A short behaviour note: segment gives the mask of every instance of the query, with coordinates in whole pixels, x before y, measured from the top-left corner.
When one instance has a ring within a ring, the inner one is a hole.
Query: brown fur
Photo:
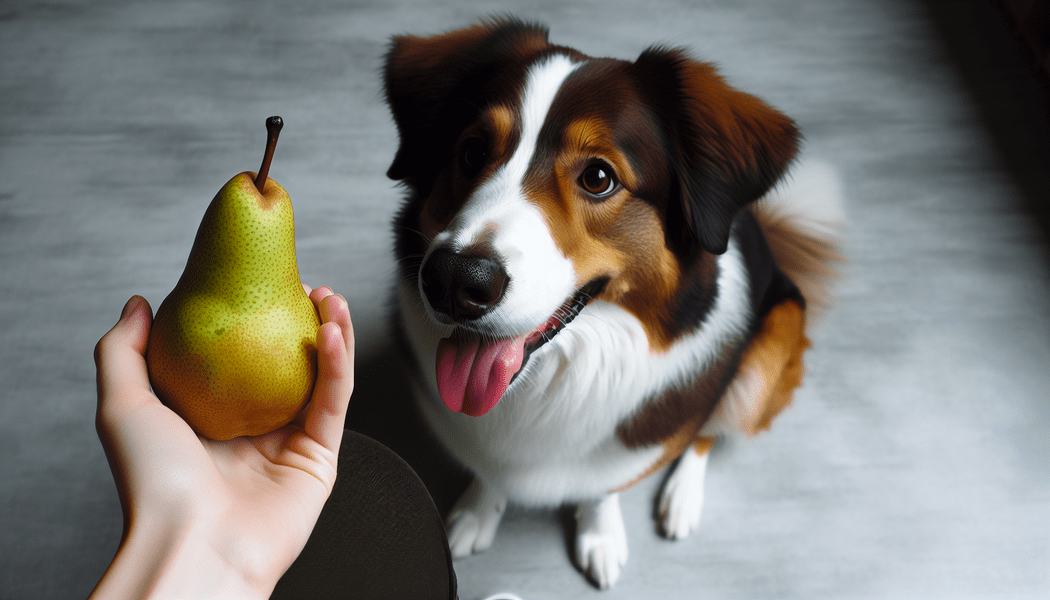
[[[747,402],[753,409],[741,425],[745,432],[752,435],[769,428],[774,417],[791,402],[795,388],[801,385],[804,372],[802,354],[811,345],[805,334],[805,314],[799,305],[789,301],[776,306],[765,319],[761,329],[744,356],[736,379],[726,395],[729,399],[733,394],[743,392],[749,395]]]
[[[634,63],[599,58],[580,68],[553,103],[535,160],[523,188],[545,216],[556,245],[573,263],[581,287],[590,281],[609,280],[599,298],[620,305],[641,321],[653,352],[665,352],[703,316],[707,300],[713,297],[716,255],[724,251],[734,217],[742,210],[753,211],[778,266],[800,289],[806,308],[793,300],[783,301],[762,318],[753,336],[727,341],[721,355],[691,383],[663,393],[617,429],[618,436],[628,448],[662,445],[664,454],[640,479],[665,466],[693,446],[699,454],[710,450],[711,438],[698,436],[706,421],[728,410],[734,417],[729,423],[751,435],[762,431],[789,402],[803,375],[802,354],[809,345],[805,328],[831,304],[830,285],[843,261],[833,232],[756,201],[781,177],[797,153],[798,132],[792,120],[759,99],[730,87],[711,65],[694,61],[678,50],[651,47]],[[541,53],[560,50],[582,59],[576,52],[549,44],[544,28],[497,21],[432,38],[398,37],[391,48],[386,75],[387,93],[402,142],[389,176],[405,181],[414,192],[399,217],[399,227],[424,235],[399,237],[398,256],[422,255],[424,242],[443,230],[477,185],[508,159],[519,137],[517,103],[522,72]],[[592,160],[603,160],[616,174],[623,188],[600,198],[584,194],[577,181]],[[456,161],[466,141],[486,141],[487,162],[479,172],[465,173]],[[480,73],[478,87],[462,87]]]
[[[806,301],[806,308],[793,301],[786,301],[772,309],[740,357],[730,351],[715,365],[696,379],[695,384],[683,390],[672,390],[650,404],[635,418],[621,426],[618,437],[629,447],[660,443],[664,448],[663,455],[642,475],[618,489],[626,489],[667,465],[688,449],[691,441],[698,444],[698,453],[703,454],[710,450],[711,438],[697,434],[720,401],[735,404],[729,410],[742,410],[735,425],[750,436],[770,428],[773,419],[792,402],[794,390],[801,385],[804,373],[803,353],[811,344],[805,333],[812,313],[818,314],[830,307],[832,300],[831,286],[845,260],[833,236],[804,226],[800,219],[776,212],[766,205],[759,204],[752,207],[779,266],[799,287]],[[729,373],[734,373],[732,382],[721,397],[716,397],[724,384],[720,384]]]

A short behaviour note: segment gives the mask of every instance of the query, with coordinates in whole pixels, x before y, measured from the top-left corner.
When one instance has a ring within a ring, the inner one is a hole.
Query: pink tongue
[[[517,337],[483,342],[475,338],[450,337],[441,339],[437,349],[437,380],[440,396],[450,410],[474,416],[484,415],[498,403],[507,389],[513,377],[522,366],[526,334]]]

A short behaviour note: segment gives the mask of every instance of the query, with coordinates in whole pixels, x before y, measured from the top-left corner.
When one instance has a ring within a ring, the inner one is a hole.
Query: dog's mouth
[[[442,400],[450,410],[474,416],[481,416],[488,412],[498,403],[533,353],[551,340],[576,318],[586,305],[603,290],[608,280],[603,278],[590,282],[578,290],[540,326],[526,333],[512,337],[491,339],[458,329],[449,337],[441,339],[438,345],[436,358],[438,390]]]

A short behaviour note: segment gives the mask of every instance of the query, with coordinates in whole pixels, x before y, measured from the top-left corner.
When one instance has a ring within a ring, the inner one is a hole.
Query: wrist
[[[218,550],[229,544],[224,540],[215,538],[221,527],[209,526],[200,519],[189,519],[175,521],[159,519],[133,519],[110,566],[92,595],[92,599],[117,598],[171,599],[207,599],[252,600],[268,598],[280,574],[271,577],[258,573],[253,573],[243,565],[235,565]]]

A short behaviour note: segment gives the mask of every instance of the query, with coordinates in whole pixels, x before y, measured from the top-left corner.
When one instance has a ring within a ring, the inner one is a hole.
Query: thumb
[[[118,321],[97,343],[94,354],[97,370],[97,383],[100,404],[107,397],[113,395],[120,397],[128,395],[119,393],[134,388],[149,390],[149,383],[145,360],[145,355],[152,318],[152,311],[147,301],[140,296],[133,296],[126,304]]]

